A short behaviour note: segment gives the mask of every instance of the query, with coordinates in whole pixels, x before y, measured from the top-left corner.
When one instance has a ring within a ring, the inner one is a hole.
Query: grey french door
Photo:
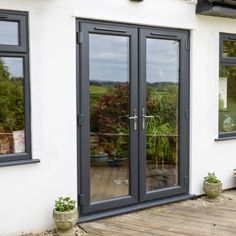
[[[160,29],[140,29],[139,34],[139,108],[140,114],[139,121],[139,198],[141,202],[150,200],[170,197],[185,193],[188,193],[188,180],[189,176],[188,169],[189,135],[189,66],[189,49],[188,32],[184,31]]]
[[[188,192],[188,123],[189,105],[188,32],[183,30],[173,30],[128,26],[122,24],[100,23],[93,21],[77,21],[78,40],[77,53],[78,82],[77,84],[78,104],[78,183],[79,201],[82,215],[86,215],[140,204],[147,201],[151,201],[183,194]]]

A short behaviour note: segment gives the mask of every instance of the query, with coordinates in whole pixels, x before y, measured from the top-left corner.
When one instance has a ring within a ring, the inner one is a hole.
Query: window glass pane
[[[7,45],[19,45],[18,32],[18,22],[0,21],[0,44]]]
[[[236,57],[236,41],[224,41],[223,44],[223,57]]]
[[[92,202],[100,201],[123,196],[129,195],[129,118],[128,120],[129,111],[129,38],[124,36],[114,36],[108,35],[90,34],[89,41],[90,50],[89,55],[89,74],[90,78],[89,82],[90,102],[90,159],[91,167],[90,172],[91,186],[90,190]]]
[[[147,192],[170,187],[177,186],[179,182],[178,172],[179,173],[178,139],[179,133],[178,121],[179,101],[179,51],[180,47],[178,41],[172,40],[152,39],[148,38],[147,41],[147,58],[146,62],[147,74],[146,102],[147,106],[146,113],[149,117],[146,121],[146,159],[147,163],[146,176],[146,190]]]
[[[0,154],[19,153],[25,152],[24,128],[25,124],[24,111],[24,88],[23,79],[24,75],[23,70],[23,58],[9,57],[0,57]]]
[[[219,87],[219,132],[222,133],[228,132],[232,132],[236,131],[236,65],[232,66],[226,66],[222,65],[220,66]]]

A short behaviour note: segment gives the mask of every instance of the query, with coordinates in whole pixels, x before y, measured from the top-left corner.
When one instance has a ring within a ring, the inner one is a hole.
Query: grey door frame
[[[156,200],[185,193],[188,193],[189,189],[189,139],[189,67],[189,32],[185,30],[180,30],[157,28],[148,28],[142,27],[139,32],[139,112],[144,107],[146,111],[146,38],[169,40],[174,40],[178,41],[180,46],[179,63],[179,134],[179,138],[178,142],[179,150],[179,169],[178,171],[179,185],[174,187],[166,188],[161,189],[149,192],[146,192],[146,167],[146,144],[146,131],[141,128],[142,120],[141,114],[139,117],[139,175],[143,177],[139,179],[139,190],[140,202],[151,200]]]
[[[133,120],[129,120],[130,128],[129,130],[130,134],[130,141],[129,139],[130,150],[129,173],[130,176],[129,181],[129,191],[130,195],[92,203],[90,201],[90,174],[89,143],[89,132],[90,128],[89,111],[89,68],[89,34],[97,34],[121,36],[125,36],[130,38],[129,69],[130,78],[129,81],[130,92],[129,101],[129,116],[133,116],[132,111],[138,108],[138,100],[137,95],[138,87],[138,83],[137,79],[138,75],[137,65],[138,61],[138,32],[137,28],[133,27],[116,26],[108,24],[102,24],[93,22],[89,23],[83,21],[79,21],[77,30],[83,34],[83,43],[80,44],[79,51],[80,49],[79,58],[79,80],[78,101],[78,109],[79,121],[83,115],[83,124],[79,126],[78,150],[80,158],[80,166],[78,170],[80,170],[80,190],[83,194],[81,200],[81,210],[82,214],[86,214],[98,211],[102,211],[134,204],[138,202],[138,146],[138,131],[133,129]]]
[[[152,201],[188,193],[189,189],[189,93],[190,89],[189,80],[189,31],[185,30],[171,29],[116,23],[104,22],[82,19],[77,19],[76,25],[77,39],[76,56],[77,54],[77,116],[78,120],[77,129],[77,138],[78,156],[77,160],[78,178],[78,202],[81,214],[85,216],[100,212],[105,212],[129,206],[134,206],[143,202]],[[145,136],[145,132],[141,128],[141,115],[139,115],[138,126],[138,131],[131,133],[131,143],[132,149],[130,164],[130,195],[128,196],[102,201],[90,204],[90,178],[89,169],[90,165],[89,160],[89,146],[88,142],[89,138],[89,96],[88,89],[89,83],[88,79],[89,45],[89,33],[94,33],[110,35],[126,36],[130,37],[130,80],[132,85],[130,115],[132,115],[132,109],[138,108],[139,114],[145,104],[146,60],[145,43],[146,37],[165,39],[175,39],[179,41],[180,45],[180,95],[179,118],[179,128],[180,132],[179,145],[179,154],[180,158],[179,171],[179,186],[146,193],[146,183]]]

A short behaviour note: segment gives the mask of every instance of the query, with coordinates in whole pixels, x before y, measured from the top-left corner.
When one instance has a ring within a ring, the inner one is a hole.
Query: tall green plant
[[[164,161],[166,160],[175,162],[176,154],[177,150],[175,145],[177,132],[177,120],[178,112],[177,114],[178,98],[178,91],[176,85],[167,85],[163,86],[155,87],[153,86],[148,88],[147,109],[148,114],[154,116],[153,118],[149,118],[146,123],[147,137],[147,158],[150,160],[155,160],[156,164],[161,161],[164,167]]]

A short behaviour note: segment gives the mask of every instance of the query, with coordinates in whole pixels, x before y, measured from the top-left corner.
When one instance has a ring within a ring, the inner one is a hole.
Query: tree
[[[24,129],[24,97],[23,78],[16,78],[10,76],[9,68],[5,65],[3,59],[0,59],[0,131],[3,132],[11,132],[15,130],[20,130]]]

